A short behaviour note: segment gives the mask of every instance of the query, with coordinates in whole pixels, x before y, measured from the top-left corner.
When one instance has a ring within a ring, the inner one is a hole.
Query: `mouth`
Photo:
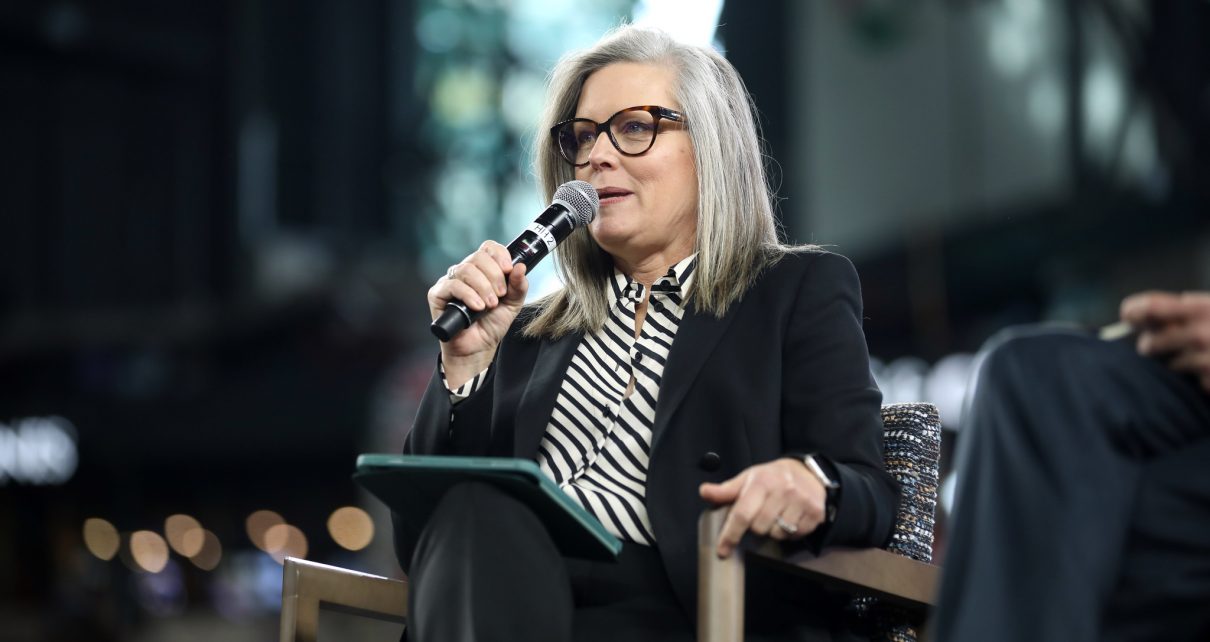
[[[614,187],[604,187],[597,190],[601,205],[617,202],[632,194],[630,191]]]

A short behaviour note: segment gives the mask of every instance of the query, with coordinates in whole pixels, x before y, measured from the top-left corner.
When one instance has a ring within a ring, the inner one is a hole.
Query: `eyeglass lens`
[[[611,138],[617,149],[626,154],[634,155],[643,153],[652,146],[656,131],[656,117],[646,110],[629,110],[617,113],[608,121]],[[597,123],[585,120],[577,120],[565,124],[559,133],[559,143],[564,156],[578,165],[588,162],[588,158],[596,142],[597,132]]]

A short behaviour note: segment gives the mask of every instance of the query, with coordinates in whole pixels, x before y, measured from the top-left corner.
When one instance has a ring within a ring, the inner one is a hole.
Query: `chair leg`
[[[737,549],[728,559],[719,559],[715,551],[716,541],[728,511],[726,507],[704,512],[699,522],[698,563],[699,576],[697,633],[699,642],[742,642],[744,625],[744,570],[743,552]]]
[[[294,595],[283,600],[281,615],[280,642],[318,642],[319,600],[301,597]]]

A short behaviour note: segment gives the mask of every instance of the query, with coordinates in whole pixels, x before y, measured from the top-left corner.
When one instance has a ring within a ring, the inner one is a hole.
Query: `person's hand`
[[[507,249],[496,241],[485,241],[478,250],[453,267],[430,288],[427,297],[432,319],[437,319],[451,299],[457,298],[473,311],[488,310],[473,325],[441,345],[442,360],[448,385],[452,390],[488,367],[499,345],[524,303],[528,285],[525,266],[521,263],[514,267]]]
[[[767,463],[753,466],[721,484],[705,483],[698,489],[702,498],[715,504],[733,504],[721,530],[716,551],[719,556],[725,558],[731,554],[746,531],[780,540],[800,539],[812,533],[824,520],[826,507],[826,490],[817,478],[811,474],[804,463],[798,459],[784,458]]]
[[[1168,365],[1175,370],[1195,375],[1204,391],[1210,392],[1210,293],[1202,292],[1177,293],[1149,291],[1131,295],[1122,301],[1120,314],[1122,319],[1140,330],[1137,345],[1139,353],[1148,356],[1166,357]]]

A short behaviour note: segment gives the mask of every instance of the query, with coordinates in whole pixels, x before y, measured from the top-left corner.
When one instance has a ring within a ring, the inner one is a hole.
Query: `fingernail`
[[[498,305],[498,299],[494,294],[490,299],[492,307]]]

